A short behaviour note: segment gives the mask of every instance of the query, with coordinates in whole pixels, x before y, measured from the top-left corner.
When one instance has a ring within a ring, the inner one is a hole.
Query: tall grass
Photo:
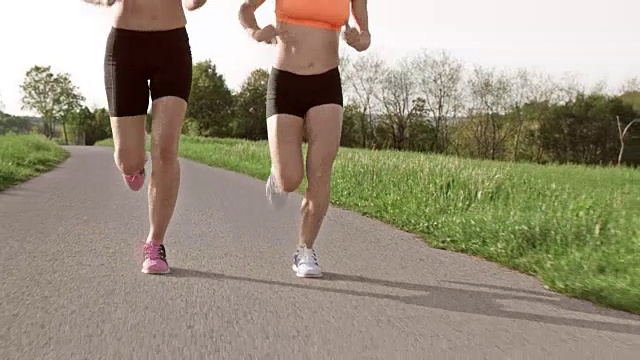
[[[581,166],[544,166],[529,164],[514,164],[403,152],[341,149],[334,168],[331,200],[334,205],[351,209],[419,235],[431,246],[480,256],[536,276],[556,291],[640,314],[640,171],[626,168],[596,168]],[[268,176],[270,164],[267,142],[183,137],[181,141],[181,156],[210,165],[244,173],[263,179]]]
[[[37,135],[23,135],[8,134],[4,135],[0,135],[0,191],[52,169],[59,163],[68,157],[68,153],[53,141],[49,141],[45,137]]]

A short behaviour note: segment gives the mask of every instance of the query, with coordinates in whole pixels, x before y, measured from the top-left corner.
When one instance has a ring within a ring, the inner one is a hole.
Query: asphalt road
[[[565,298],[544,289],[537,280],[469,256],[431,249],[414,237],[383,224],[341,209],[330,209],[316,249],[326,276],[322,279],[298,279],[291,269],[300,197],[296,196],[283,211],[273,212],[266,204],[263,181],[183,160],[182,188],[166,244],[172,274],[164,276],[142,275],[134,249],[147,233],[146,189],[134,194],[125,186],[114,166],[111,149],[98,147],[72,147],[70,158],[56,170],[0,194],[0,359],[492,359],[640,359],[640,317],[599,308],[582,301]]]

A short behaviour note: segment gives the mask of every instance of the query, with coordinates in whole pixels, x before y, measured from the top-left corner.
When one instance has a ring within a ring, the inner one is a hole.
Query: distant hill
[[[27,133],[34,128],[38,128],[42,127],[43,122],[42,118],[38,117],[30,116],[17,116],[5,113],[0,110],[0,135],[8,132],[21,133]]]
[[[43,119],[39,117],[27,116],[23,116],[22,118],[29,120],[32,124],[36,125],[40,125],[43,123]]]
[[[27,120],[31,123],[35,125],[39,125],[43,123],[43,119],[41,117],[33,116],[27,116],[13,115],[0,111],[0,119],[9,118],[18,119],[22,119]]]

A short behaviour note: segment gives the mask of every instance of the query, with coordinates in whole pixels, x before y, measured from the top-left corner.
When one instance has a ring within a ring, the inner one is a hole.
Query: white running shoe
[[[292,268],[296,273],[297,277],[312,278],[318,278],[322,277],[322,271],[318,263],[317,256],[315,250],[304,247],[298,247],[293,257],[294,262]]]
[[[287,201],[289,193],[279,191],[272,174],[267,180],[265,188],[266,188],[266,195],[269,202],[274,208],[279,209],[283,208]]]

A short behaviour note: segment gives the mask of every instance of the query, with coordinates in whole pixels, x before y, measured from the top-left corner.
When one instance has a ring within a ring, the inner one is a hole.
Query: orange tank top
[[[332,30],[339,32],[342,26],[348,21],[350,14],[350,0],[276,0],[276,16],[277,20],[282,22]]]

